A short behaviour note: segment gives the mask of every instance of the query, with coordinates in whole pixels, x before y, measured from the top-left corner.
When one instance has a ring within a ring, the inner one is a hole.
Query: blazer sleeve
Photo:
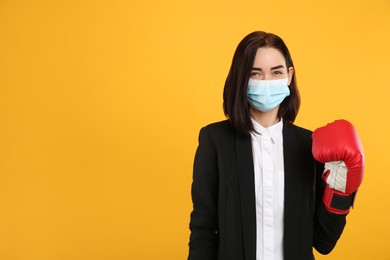
[[[324,192],[325,185],[326,185],[321,176],[324,169],[324,165],[316,162],[316,207],[314,223],[314,229],[313,246],[319,253],[323,254],[327,254],[332,251],[341,235],[346,224],[346,214],[341,215],[332,213],[327,211],[322,201],[322,197]]]
[[[193,179],[191,192],[193,205],[193,210],[191,214],[190,225],[191,232],[189,246],[189,260],[216,260],[218,248],[218,207],[217,203],[218,199],[218,178],[217,155],[216,143],[210,136],[208,127],[201,129],[199,136],[199,142],[195,157],[193,169]]]

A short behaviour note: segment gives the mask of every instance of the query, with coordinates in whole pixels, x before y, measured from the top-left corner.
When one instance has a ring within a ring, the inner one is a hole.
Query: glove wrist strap
[[[327,185],[326,185],[324,194],[323,199],[323,201],[328,211],[337,214],[345,214],[349,213],[350,209],[350,207],[353,207],[354,199],[355,201],[356,192],[350,195],[332,189]]]

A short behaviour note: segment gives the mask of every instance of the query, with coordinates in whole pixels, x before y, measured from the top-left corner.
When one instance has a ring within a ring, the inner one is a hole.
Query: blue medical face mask
[[[267,112],[273,109],[279,105],[286,97],[290,95],[290,91],[288,87],[288,78],[284,79],[276,80],[261,80],[249,79],[247,92],[248,94],[248,100],[251,105],[258,110],[263,112]]]

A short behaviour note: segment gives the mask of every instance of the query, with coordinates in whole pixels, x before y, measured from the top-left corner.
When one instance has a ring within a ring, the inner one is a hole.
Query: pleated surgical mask
[[[277,107],[286,97],[290,95],[290,91],[288,87],[288,78],[283,79],[275,80],[263,80],[249,79],[247,92],[248,94],[248,100],[251,105],[258,110],[263,112],[267,112]]]

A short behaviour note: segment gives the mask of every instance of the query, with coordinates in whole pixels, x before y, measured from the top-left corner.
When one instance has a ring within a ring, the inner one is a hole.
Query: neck
[[[280,121],[280,117],[279,119],[278,114],[279,106],[272,110],[267,112],[263,112],[255,109],[251,107],[250,109],[251,117],[262,126],[265,128],[267,128],[279,122]]]

